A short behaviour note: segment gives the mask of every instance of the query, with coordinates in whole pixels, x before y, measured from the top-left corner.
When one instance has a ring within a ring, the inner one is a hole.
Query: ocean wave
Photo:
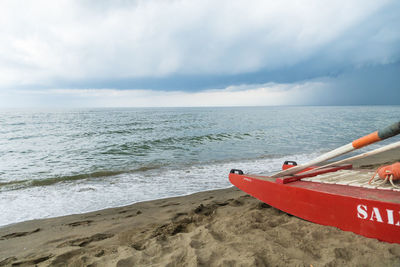
[[[135,169],[128,170],[112,171],[99,171],[88,173],[72,175],[60,176],[40,179],[24,180],[18,180],[6,182],[0,182],[0,191],[12,190],[16,190],[23,189],[31,187],[50,186],[59,183],[65,182],[69,182],[81,180],[93,179],[106,178],[118,175],[132,173],[140,172],[144,172],[161,168],[165,165],[157,164],[152,164],[139,167]]]
[[[6,215],[0,217],[0,226],[19,221],[86,212],[129,204],[140,201],[183,195],[206,190],[231,187],[228,177],[230,169],[235,168],[241,169],[246,173],[250,173],[262,175],[268,175],[279,170],[284,160],[294,160],[300,163],[315,157],[315,154],[294,154],[289,156],[277,157],[268,156],[257,158],[223,160],[200,163],[184,163],[172,166],[154,165],[143,166],[134,170],[117,172],[97,172],[81,175],[58,177],[50,179],[43,179],[34,183],[30,181],[21,181],[20,190],[5,190],[2,194],[2,199],[8,206],[2,212]],[[100,180],[91,181],[91,177]],[[108,177],[108,175],[119,175],[117,176]],[[12,185],[7,188],[11,189]],[[80,178],[88,178],[80,180]]]
[[[152,164],[143,165],[137,168],[125,170],[115,170],[113,171],[107,170],[71,175],[59,176],[40,179],[20,180],[0,182],[0,191],[7,190],[13,190],[22,189],[30,187],[47,186],[53,185],[58,183],[67,182],[90,179],[95,179],[116,176],[116,175],[138,173],[163,169],[173,171],[177,171],[181,170],[185,171],[193,168],[206,169],[212,166],[219,165],[229,165],[236,164],[250,166],[253,171],[258,170],[258,171],[262,170],[264,164],[259,164],[266,160],[279,162],[287,159],[294,160],[298,160],[301,158],[310,158],[310,156],[316,157],[319,154],[317,153],[308,154],[290,155],[286,156],[279,154],[273,154],[263,155],[256,158],[248,158],[215,160],[208,162],[194,162],[178,163],[173,166],[165,163],[161,164],[154,163]],[[142,149],[147,149],[148,146],[141,145]],[[256,169],[255,166],[261,167]]]
[[[250,133],[219,133],[217,134],[210,134],[194,136],[170,137],[163,138],[138,142],[130,142],[123,144],[110,146],[108,150],[107,148],[102,154],[108,154],[141,155],[144,153],[159,149],[165,149],[166,147],[170,149],[183,150],[187,150],[187,147],[206,144],[214,142],[222,142],[228,140],[243,140],[252,136]]]
[[[73,181],[94,178],[99,178],[117,175],[123,173],[122,171],[100,171],[96,172],[83,174],[72,175],[55,177],[49,178],[40,179],[26,180],[21,180],[6,182],[0,182],[0,190],[12,190],[23,189],[28,187],[47,186],[62,182]]]
[[[150,127],[138,127],[134,128],[117,130],[105,130],[93,131],[89,131],[81,133],[75,133],[68,136],[72,138],[89,137],[97,136],[116,135],[129,135],[136,134],[139,132],[147,132],[152,131],[156,128]]]

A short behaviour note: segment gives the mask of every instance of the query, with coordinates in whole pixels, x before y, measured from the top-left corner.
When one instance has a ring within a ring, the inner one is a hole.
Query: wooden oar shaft
[[[375,155],[400,147],[400,141],[394,143],[378,148],[374,150],[370,151],[351,157],[338,161],[333,162],[329,164],[324,165],[303,173],[301,174],[306,174],[320,169],[329,167],[346,163],[365,158],[371,156]]]
[[[309,167],[320,163],[339,156],[348,153],[352,151],[366,146],[388,138],[396,135],[400,133],[400,121],[378,131],[376,131],[363,137],[359,138],[348,144],[326,153],[302,165],[299,165],[277,173],[270,177],[281,177],[294,174],[303,170]]]

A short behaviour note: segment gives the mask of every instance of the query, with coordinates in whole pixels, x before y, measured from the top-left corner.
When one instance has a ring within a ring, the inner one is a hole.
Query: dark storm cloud
[[[357,93],[362,86],[366,95],[374,95],[370,82],[363,84],[363,75],[370,79],[370,67],[385,71],[379,84],[386,90],[397,90],[390,69],[400,61],[400,1],[373,1],[359,0],[326,2],[313,0],[295,1],[174,1],[121,1],[51,1],[41,0],[29,2],[16,0],[0,2],[0,90],[77,89],[102,89],[129,90],[136,89],[193,92],[244,85],[283,84],[303,84],[310,80],[324,80],[331,91],[342,85]],[[349,75],[358,76],[353,79]],[[352,86],[344,86],[353,82]]]

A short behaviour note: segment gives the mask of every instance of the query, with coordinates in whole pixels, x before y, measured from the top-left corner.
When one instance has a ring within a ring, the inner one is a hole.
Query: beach
[[[399,107],[332,107],[311,108],[307,107],[267,108],[124,110],[74,110],[68,111],[4,113],[3,130],[0,134],[4,141],[1,148],[0,205],[0,266],[274,266],[400,266],[400,245],[382,242],[338,229],[309,222],[276,209],[231,186],[227,176],[231,168],[238,168],[248,173],[267,175],[277,171],[285,159],[303,163],[358,136],[370,132],[370,125],[355,135],[352,116],[337,120],[347,114],[376,114],[376,121],[385,126],[398,113]],[[381,165],[400,161],[400,148],[352,162],[354,167],[374,170]],[[292,115],[297,113],[315,117],[306,129],[301,127],[307,123]],[[229,119],[233,111],[243,127],[238,130]],[[389,143],[384,141],[359,152],[371,150]],[[331,112],[338,115],[323,123]],[[102,130],[93,130],[102,121]],[[254,116],[258,116],[257,124],[253,124]],[[272,120],[278,113],[281,119]],[[359,125],[369,125],[365,120]]]
[[[203,192],[187,196],[140,203],[125,207],[109,209],[91,213],[24,222],[0,229],[0,266],[149,266],[400,266],[400,245],[387,243],[363,237],[350,232],[345,232],[333,227],[318,225],[295,217],[271,207],[234,188]]]
[[[186,196],[169,198],[137,203],[132,205],[93,212],[47,219],[27,221],[0,228],[0,266],[158,266],[355,266],[400,266],[400,245],[383,242],[340,230],[334,227],[324,226],[306,221],[276,209],[233,187],[225,189],[201,192]],[[379,161],[389,163],[399,160],[399,151],[397,150],[375,157],[375,163]],[[373,168],[379,166],[369,159],[355,163],[360,167]]]

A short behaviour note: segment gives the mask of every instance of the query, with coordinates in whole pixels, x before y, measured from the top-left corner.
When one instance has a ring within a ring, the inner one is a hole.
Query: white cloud
[[[6,91],[0,92],[0,107],[92,107],[177,107],[226,106],[247,106],[286,105],[308,103],[308,100],[316,93],[324,88],[325,84],[321,82],[308,82],[299,84],[272,84],[231,86],[222,90],[210,90],[194,93],[178,91],[170,92],[146,90],[127,90],[105,89],[66,89],[15,91]]]
[[[262,68],[275,69],[290,66],[320,55],[334,64],[378,64],[390,62],[400,57],[399,46],[398,16],[381,17],[382,10],[394,13],[399,12],[396,1],[351,0],[331,1],[306,0],[302,1],[257,1],[199,0],[183,1],[175,0],[117,1],[113,2],[99,1],[39,0],[35,1],[5,0],[0,2],[0,87],[17,87],[25,84],[54,85],[60,80],[81,80],[112,79],[138,77],[157,77],[175,74],[234,74],[256,71]],[[351,37],[354,28],[361,29],[356,39]]]

